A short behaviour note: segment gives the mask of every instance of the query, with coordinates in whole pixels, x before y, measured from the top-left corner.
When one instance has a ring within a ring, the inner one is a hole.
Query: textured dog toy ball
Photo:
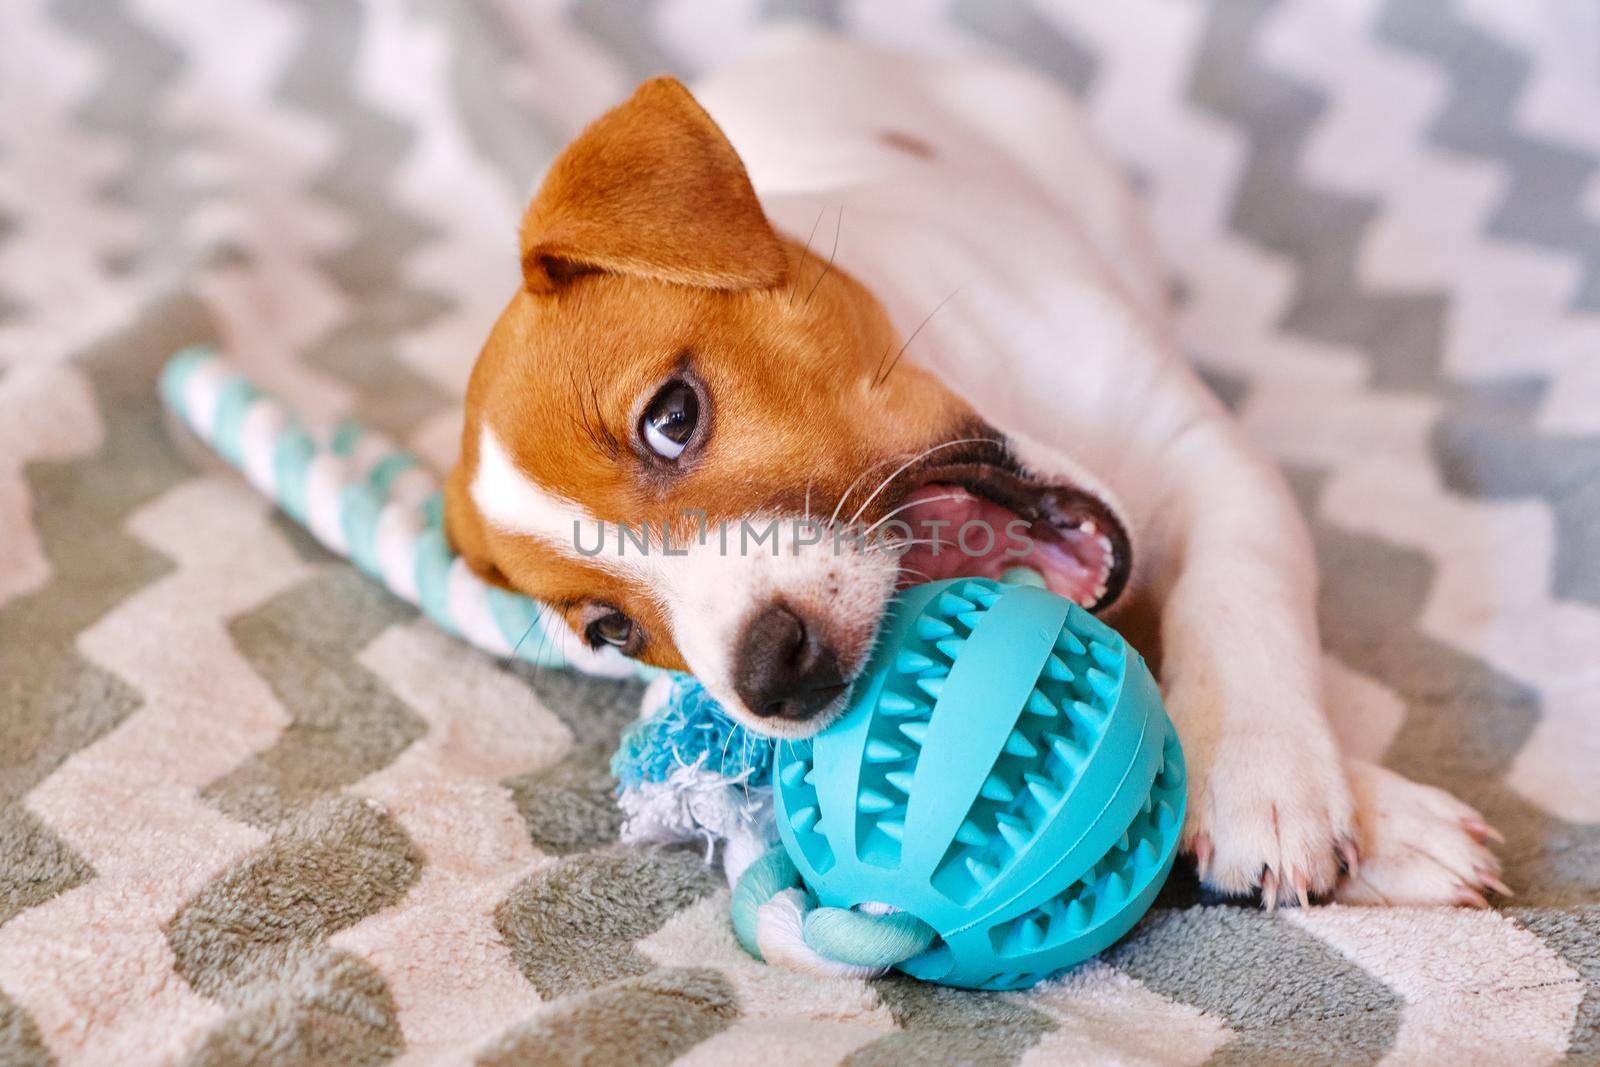
[[[1067,599],[1029,585],[959,577],[904,592],[844,716],[808,742],[780,744],[775,768],[776,816],[783,847],[756,863],[735,892],[735,927],[746,947],[760,954],[756,904],[798,880],[816,904],[802,919],[805,945],[830,961],[898,969],[925,980],[971,988],[1018,989],[1053,976],[1099,952],[1124,935],[1148,909],[1172,867],[1185,808],[1184,765],[1176,736],[1144,660],[1111,628]]]

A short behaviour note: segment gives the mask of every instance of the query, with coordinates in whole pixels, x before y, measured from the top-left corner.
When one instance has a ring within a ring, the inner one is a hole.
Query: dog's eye
[[[640,432],[647,447],[658,456],[668,460],[676,460],[683,452],[693,434],[699,419],[699,400],[694,390],[686,382],[675,380],[662,387],[649,403],[641,419]]]
[[[586,639],[591,646],[596,648],[609,644],[627,650],[633,641],[635,630],[633,622],[627,615],[613,610],[595,619],[586,626],[585,633]]]

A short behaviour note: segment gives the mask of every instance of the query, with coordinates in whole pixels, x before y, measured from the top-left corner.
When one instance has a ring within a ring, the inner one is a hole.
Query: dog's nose
[[[835,653],[798,614],[779,604],[770,604],[750,619],[739,639],[734,658],[734,688],[747,707],[758,716],[799,721],[814,717],[846,688]]]

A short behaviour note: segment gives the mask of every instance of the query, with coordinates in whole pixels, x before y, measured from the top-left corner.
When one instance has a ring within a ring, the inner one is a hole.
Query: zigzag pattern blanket
[[[1115,4],[568,0],[525,4],[316,0],[12,0],[0,6],[0,943],[0,1064],[331,1063],[809,1063],[1600,1062],[1600,300],[1600,11],[1565,0],[1123,0]],[[565,139],[650,72],[692,73],[745,50],[765,20],[799,16],[912,49],[1010,54],[1069,85],[1143,189],[1176,279],[1183,339],[1223,396],[1293,475],[1322,556],[1328,691],[1351,747],[1462,795],[1501,828],[1513,906],[1497,911],[1311,909],[1270,914],[1206,899],[1181,874],[1126,943],[1062,981],[1024,994],[969,995],[898,980],[817,983],[745,958],[726,927],[727,894],[699,852],[622,847],[606,761],[639,702],[638,684],[504,663],[465,647],[318,545],[237,477],[185,461],[161,422],[154,383],[166,355],[188,343],[212,344],[308,416],[358,418],[442,469],[450,462],[469,363],[515,276],[514,224],[531,180]]]

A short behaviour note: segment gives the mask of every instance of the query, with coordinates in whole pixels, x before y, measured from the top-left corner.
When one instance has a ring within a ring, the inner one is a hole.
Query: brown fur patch
[[[557,157],[524,218],[521,239],[526,284],[534,292],[550,292],[595,271],[641,276],[718,289],[775,286],[784,279],[784,254],[758,203],[741,160],[716,125],[681,84],[665,76],[644,83],[629,100],[596,120]]]
[[[461,461],[447,488],[447,525],[456,548],[480,575],[564,608],[571,623],[584,602],[602,602],[627,612],[646,631],[645,660],[668,667],[684,667],[657,600],[594,562],[567,557],[534,538],[497,531],[483,522],[470,496],[481,429],[487,423],[520,471],[546,491],[576,502],[596,520],[670,526],[687,538],[700,511],[713,523],[758,514],[800,515],[807,504],[824,518],[858,476],[949,436],[971,413],[927,373],[905,365],[880,382],[881,366],[901,345],[881,306],[859,282],[769,228],[733,150],[680,85],[659,79],[590,127],[561,157],[528,212],[523,243],[536,262],[527,284],[514,294],[486,343],[469,382]],[[638,419],[657,390],[688,366],[707,394],[700,440],[674,464],[662,463],[639,442]],[[550,256],[583,269],[551,272],[540,264]]]

